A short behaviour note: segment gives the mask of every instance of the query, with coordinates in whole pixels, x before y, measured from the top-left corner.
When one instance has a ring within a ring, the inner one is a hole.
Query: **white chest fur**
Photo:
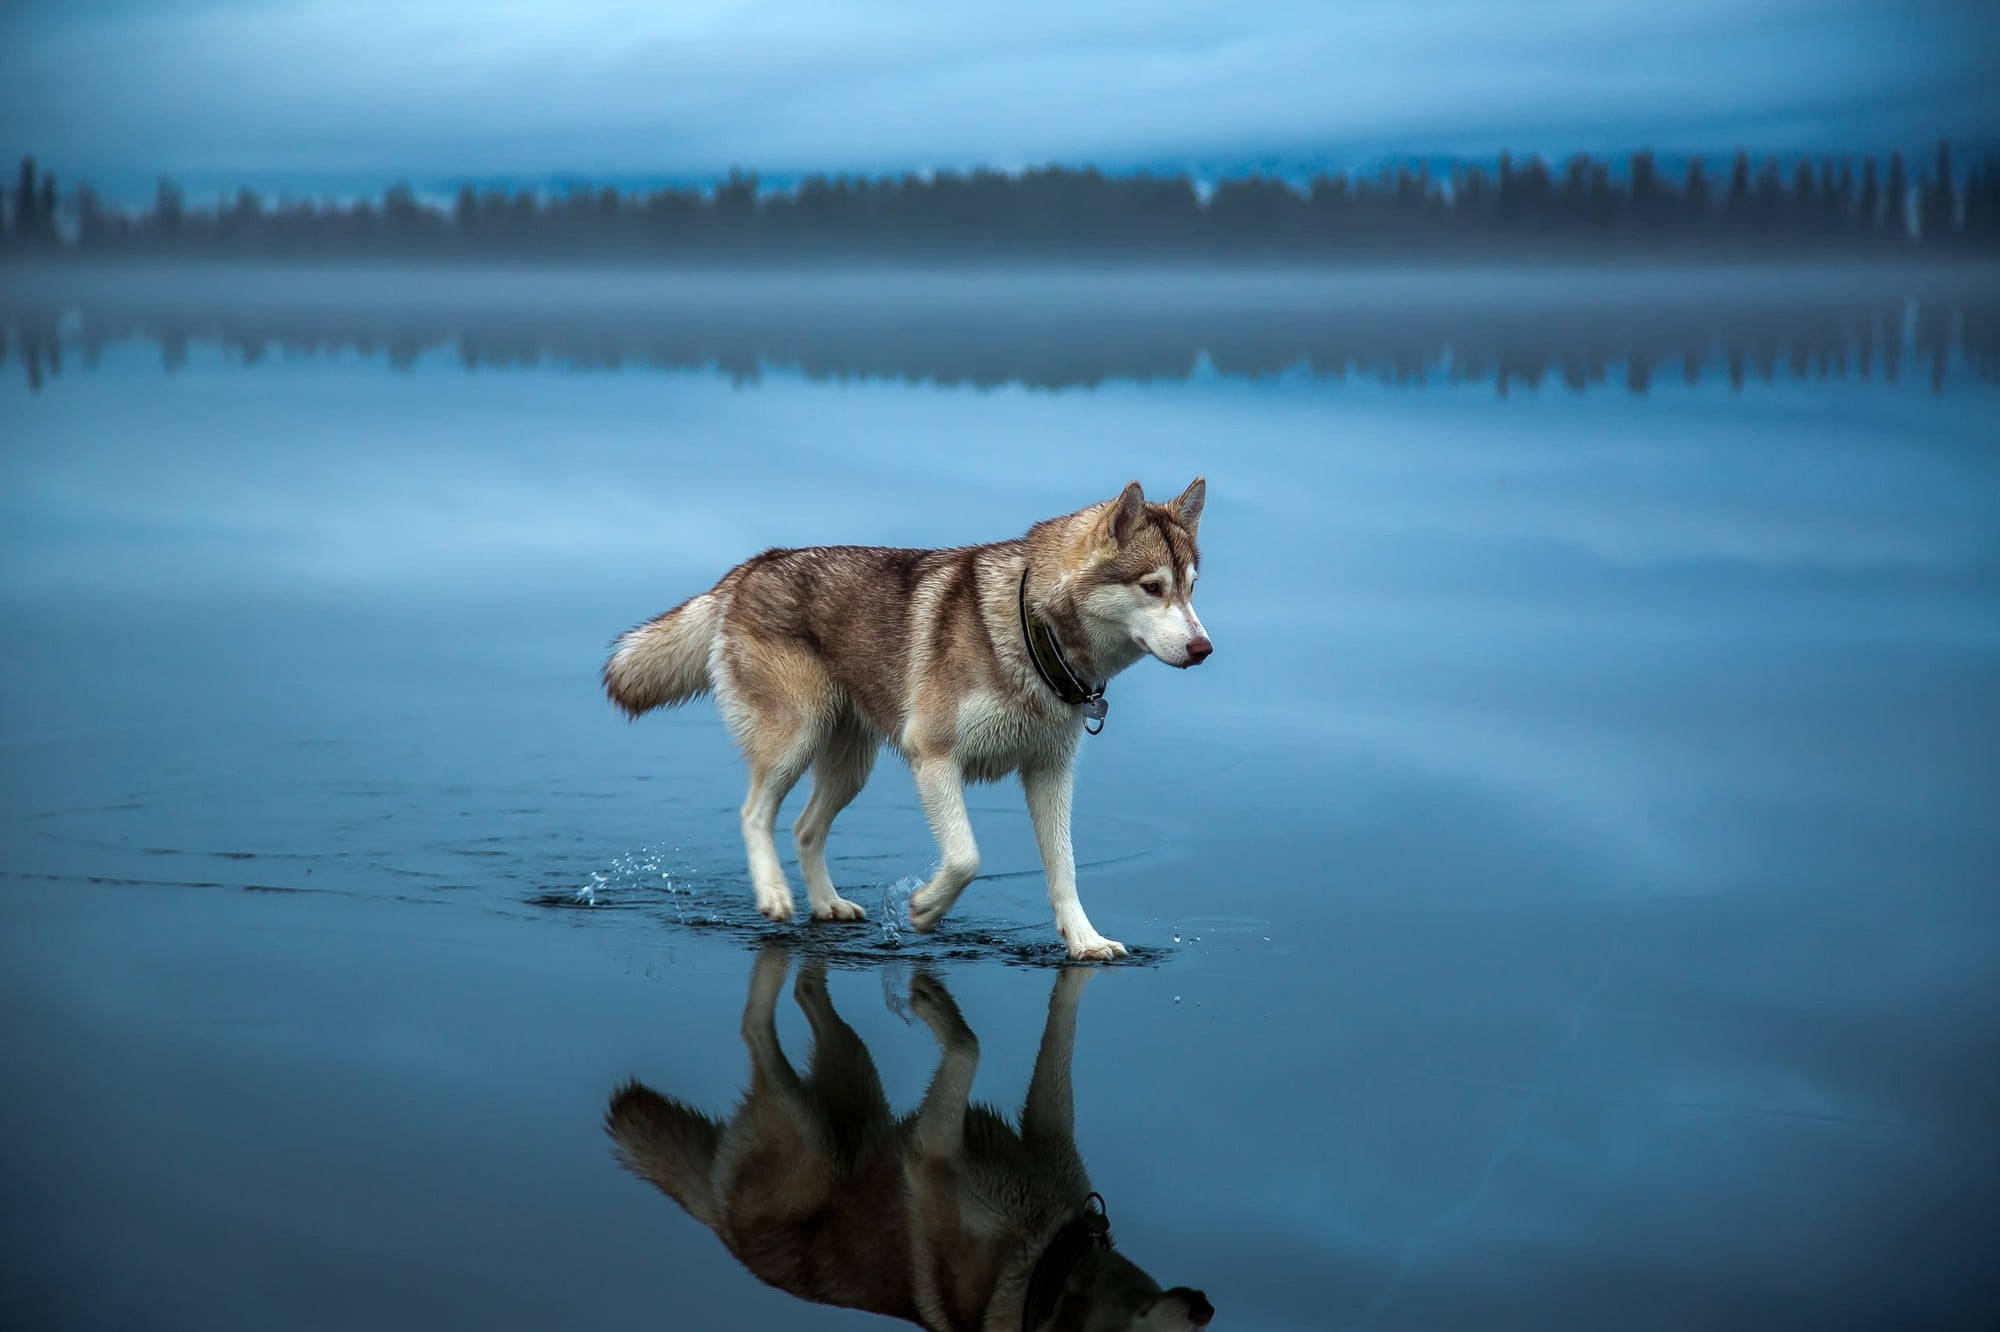
[[[969,780],[990,782],[1026,765],[1065,761],[1074,748],[1081,723],[1073,709],[1023,708],[985,690],[976,690],[960,700],[956,715],[954,755]]]

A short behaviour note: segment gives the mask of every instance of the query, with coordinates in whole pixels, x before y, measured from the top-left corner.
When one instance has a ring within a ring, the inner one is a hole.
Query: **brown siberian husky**
[[[995,1110],[967,1102],[978,1059],[978,1042],[940,982],[921,972],[911,981],[910,1003],[942,1044],[941,1061],[916,1112],[893,1116],[868,1049],[830,1004],[823,966],[807,963],[793,990],[814,1034],[811,1064],[802,1079],[779,1047],[774,1014],[789,962],[782,947],[767,946],[755,963],[741,1029],[752,1063],[749,1090],[726,1124],[635,1082],[613,1095],[605,1122],[622,1161],[706,1226],[762,1281],[803,1299],[901,1318],[934,1329],[1134,1329],[1181,1332],[1208,1325],[1214,1311],[1201,1291],[1166,1289],[1112,1248],[1103,1200],[1094,1194],[1073,1137],[1071,1069],[1078,1001],[1093,969],[1065,968],[1058,974],[1018,1131]]]
[[[1136,480],[1114,499],[1036,525],[1021,539],[946,550],[828,547],[767,551],[732,569],[715,587],[619,637],[602,674],[609,697],[632,716],[711,692],[750,762],[750,789],[740,814],[756,906],[770,921],[789,921],[795,906],[773,839],[779,805],[808,768],[815,775],[811,797],[792,830],[814,918],[859,921],[864,909],[838,895],[826,868],[825,839],[834,817],[864,786],[879,746],[886,740],[906,758],[941,854],[940,866],[909,902],[912,927],[933,930],[979,870],[962,785],[1019,772],[1041,854],[1057,929],[1075,960],[1110,960],[1127,951],[1092,927],[1077,896],[1070,826],[1074,756],[1087,720],[1102,720],[1104,683],[1147,653],[1182,669],[1204,661],[1212,646],[1192,607],[1205,483],[1198,477],[1171,503],[1149,504]]]

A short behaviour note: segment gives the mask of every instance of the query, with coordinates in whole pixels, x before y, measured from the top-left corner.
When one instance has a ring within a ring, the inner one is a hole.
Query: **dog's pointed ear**
[[[1113,546],[1123,544],[1137,529],[1145,514],[1146,502],[1140,483],[1135,479],[1129,483],[1112,503],[1100,520],[1098,536],[1100,543]]]
[[[1180,495],[1167,506],[1173,513],[1178,524],[1186,530],[1192,538],[1196,533],[1205,502],[1205,478],[1197,476]]]

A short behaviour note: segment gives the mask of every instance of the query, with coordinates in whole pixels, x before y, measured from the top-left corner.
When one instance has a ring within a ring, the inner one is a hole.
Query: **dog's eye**
[[[1139,583],[1140,589],[1149,595],[1156,597],[1162,596],[1164,592],[1164,585],[1159,579],[1146,579]]]

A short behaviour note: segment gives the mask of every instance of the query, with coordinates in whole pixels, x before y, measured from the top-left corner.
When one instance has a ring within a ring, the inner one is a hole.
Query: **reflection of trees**
[[[19,356],[29,391],[39,391],[46,379],[60,373],[62,344],[58,334],[59,322],[55,311],[22,309],[9,312],[5,336],[0,338],[0,352]]]
[[[162,180],[150,209],[111,210],[85,185],[64,201],[53,178],[29,159],[22,162],[3,239],[15,248],[45,252],[63,246],[99,254],[158,255],[644,258],[685,262],[857,260],[982,261],[1014,259],[1315,259],[1398,256],[1574,256],[1581,252],[1769,256],[1989,252],[2000,246],[2000,152],[1962,170],[1942,143],[1913,181],[1901,157],[1754,159],[1739,150],[1725,169],[1719,194],[1701,159],[1665,164],[1647,150],[1615,163],[1579,153],[1553,168],[1538,157],[1461,165],[1437,174],[1424,164],[1390,165],[1371,175],[1335,172],[1300,181],[1260,174],[1217,181],[1205,193],[1187,176],[1111,176],[1093,169],[1046,168],[1016,173],[947,171],[876,178],[814,176],[781,190],[737,171],[708,188],[674,187],[634,193],[579,184],[555,193],[461,187],[449,202],[421,197],[407,182],[392,183],[379,198],[334,202],[265,199],[247,189],[207,207],[191,205],[173,182]]]
[[[1613,384],[1640,395],[1652,392],[1664,372],[1689,385],[1718,374],[1733,388],[1781,380],[1897,380],[1904,355],[1915,356],[1934,392],[1956,378],[2000,379],[2000,306],[1942,301],[1839,301],[1705,308],[1538,308],[1531,315],[1498,307],[1299,310],[1267,306],[1123,309],[1023,302],[1002,305],[869,303],[793,305],[768,298],[688,309],[494,309],[148,305],[112,298],[83,302],[59,325],[57,310],[27,306],[9,311],[2,350],[21,359],[30,387],[59,372],[66,338],[93,364],[108,343],[136,339],[156,344],[169,371],[185,361],[191,343],[219,344],[246,366],[276,352],[288,358],[352,350],[409,370],[426,354],[450,355],[467,370],[527,367],[717,369],[745,382],[770,366],[792,366],[813,379],[879,378],[970,385],[1090,386],[1109,379],[1185,379],[1205,360],[1223,376],[1266,376],[1293,370],[1335,379],[1353,377],[1400,385],[1492,383],[1500,395],[1557,381],[1573,392]]]

